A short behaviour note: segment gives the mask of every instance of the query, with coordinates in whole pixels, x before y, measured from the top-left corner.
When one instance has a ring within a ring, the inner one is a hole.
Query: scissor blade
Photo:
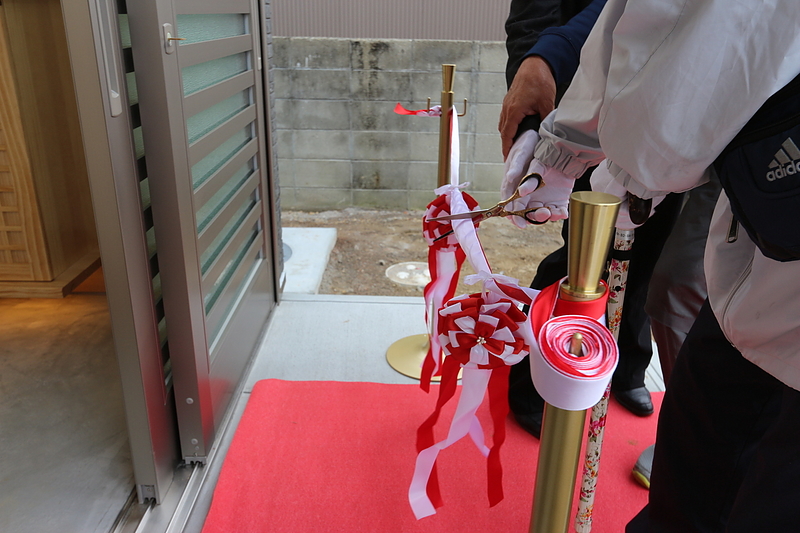
[[[474,211],[454,214],[446,215],[441,216],[433,218],[428,218],[427,221],[436,221],[451,220],[462,219],[483,217],[488,210],[480,210],[478,211]]]

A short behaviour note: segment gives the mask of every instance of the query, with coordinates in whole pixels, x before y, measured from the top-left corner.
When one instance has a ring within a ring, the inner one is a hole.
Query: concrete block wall
[[[442,88],[441,64],[457,64],[454,90],[457,110],[462,111],[464,98],[468,99],[467,114],[459,119],[461,153],[460,180],[472,182],[468,190],[484,206],[498,201],[503,166],[497,125],[501,103],[506,90],[504,76],[506,54],[503,42],[408,40],[357,40],[322,38],[273,37],[272,69],[274,78],[276,153],[283,209],[322,210],[356,207],[394,209],[422,209],[433,199],[437,181],[438,137],[439,119],[394,114],[396,102],[412,109],[424,108],[428,97],[438,105]]]

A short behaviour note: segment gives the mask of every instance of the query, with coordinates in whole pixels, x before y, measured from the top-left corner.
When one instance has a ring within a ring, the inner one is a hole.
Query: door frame
[[[104,55],[102,30],[118,36],[115,18],[101,13],[97,1],[83,2],[62,2],[62,6],[83,139],[116,355],[119,365],[136,488],[139,501],[154,500],[159,504],[170,487],[179,457],[174,399],[171,390],[165,386],[150,272],[133,146],[130,112],[124,105],[121,113],[107,85],[106,69],[114,69],[121,76],[120,56]],[[118,96],[127,101],[124,84]],[[108,2],[110,13],[116,13],[114,2]]]
[[[268,318],[277,303],[278,291],[274,247],[278,236],[274,234],[275,203],[271,187],[260,186],[260,230],[266,240],[259,246],[260,262],[254,274],[243,277],[245,286],[224,331],[212,346],[208,343],[202,277],[199,265],[200,252],[197,239],[189,142],[186,133],[179,45],[168,51],[164,25],[171,24],[173,37],[177,31],[177,14],[181,9],[208,14],[226,11],[217,0],[136,0],[128,3],[128,17],[137,81],[140,112],[146,155],[168,337],[182,457],[187,462],[205,463],[225,414],[260,341]],[[258,168],[262,175],[262,184],[271,184],[273,171],[267,164],[268,131],[264,124],[264,97],[255,90],[262,82],[253,57],[256,137],[260,139]],[[256,40],[262,26],[258,6],[250,0],[253,55],[261,56],[261,44]]]
[[[229,377],[233,384],[225,387],[225,408],[211,410],[207,401],[186,402],[187,398],[207,399],[216,394],[208,382],[208,361],[199,270],[187,260],[166,260],[159,263],[167,319],[173,382],[166,376],[162,361],[161,344],[139,186],[130,110],[124,80],[111,90],[109,79],[125,80],[115,0],[90,0],[86,2],[61,1],[62,5],[105,280],[116,353],[119,363],[136,488],[139,502],[173,500],[175,485],[185,485],[186,470],[178,468],[182,461],[204,462],[235,393],[241,387],[243,371]],[[269,28],[264,18],[270,6],[268,0],[259,4],[252,26],[261,31],[260,51],[265,63],[257,77],[263,76],[265,90],[259,104],[258,128],[265,141],[260,166],[266,175],[262,182],[263,230],[267,235],[263,257],[268,262],[250,282],[254,288],[240,303],[234,320],[240,323],[216,343],[219,350],[241,352],[246,367],[262,337],[270,314],[277,304],[282,265],[273,156],[266,77]],[[175,166],[188,172],[187,161],[176,154],[185,149],[185,138],[173,136],[175,129],[183,131],[182,117],[175,111],[178,95],[169,95],[167,82],[175,84],[178,69],[166,68],[161,58],[153,62],[137,61],[137,71],[157,86],[139,94],[144,122],[164,118],[171,127],[151,129],[148,135],[148,175],[156,185],[160,214],[174,209],[180,228],[166,229],[167,237],[159,242],[161,247],[182,246],[191,235],[185,228],[194,228],[193,212],[177,192],[182,185],[173,179]],[[157,57],[163,46],[160,24],[130,24],[136,54]],[[129,16],[176,22],[172,6],[167,0],[134,0],[128,6]],[[167,156],[170,165],[154,164]],[[195,435],[203,446],[195,450]],[[242,342],[242,330],[247,330],[246,341]]]

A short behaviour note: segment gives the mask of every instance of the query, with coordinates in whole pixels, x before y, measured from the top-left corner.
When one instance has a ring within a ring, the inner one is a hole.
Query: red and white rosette
[[[532,379],[537,390],[547,403],[564,410],[577,411],[591,408],[602,398],[618,362],[618,348],[614,338],[602,321],[605,313],[608,291],[606,286],[605,296],[591,302],[572,302],[557,299],[560,282],[541,291],[530,311],[530,327],[537,341],[532,344],[530,362]],[[574,333],[580,333],[583,337],[581,356],[572,355],[569,351]]]
[[[505,438],[505,420],[508,413],[507,390],[510,365],[520,361],[529,352],[532,339],[526,316],[520,309],[520,304],[529,302],[536,292],[530,289],[521,290],[511,278],[492,275],[485,271],[466,280],[483,282],[484,292],[452,298],[439,312],[439,342],[445,354],[438,400],[434,413],[420,426],[417,436],[418,455],[409,492],[409,501],[417,519],[434,514],[436,507],[443,505],[434,466],[439,452],[469,434],[478,449],[487,459],[489,505],[493,507],[503,499],[502,472],[499,453]],[[455,395],[458,373],[462,368],[462,390],[447,438],[440,442],[434,443],[433,430],[442,408]],[[483,430],[476,414],[488,391],[494,433],[491,449],[485,443]],[[521,302],[508,296],[508,292],[525,296],[526,302]]]
[[[450,200],[453,195],[453,189],[460,189],[468,184],[462,185],[447,185],[436,190],[437,198],[429,204],[423,217],[423,235],[429,247],[428,262],[431,280],[426,286],[423,293],[426,304],[426,320],[431,326],[431,334],[429,350],[423,362],[420,379],[420,387],[428,393],[432,376],[439,374],[441,369],[441,347],[438,341],[438,322],[428,315],[428,309],[440,309],[455,293],[461,268],[466,257],[453,230],[452,221],[430,221],[431,218],[451,214]],[[468,210],[476,209],[479,205],[471,196],[459,190],[462,201]]]
[[[519,308],[517,301],[509,298],[499,291],[490,289],[482,293],[461,296],[451,299],[439,313],[440,343],[445,354],[454,359],[465,369],[493,369],[505,365],[512,365],[518,362],[528,353],[531,341],[530,330],[526,327],[527,317]]]

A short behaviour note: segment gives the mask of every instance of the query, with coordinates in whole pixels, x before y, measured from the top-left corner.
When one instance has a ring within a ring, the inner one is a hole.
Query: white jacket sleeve
[[[687,190],[705,182],[708,167],[765,100],[800,73],[800,13],[795,0],[766,0],[758,2],[731,2],[727,0],[609,0],[582,50],[580,68],[557,110],[544,122],[540,131],[542,138],[535,154],[543,163],[575,176],[605,157],[612,162],[611,171],[632,193],[642,197]]]

